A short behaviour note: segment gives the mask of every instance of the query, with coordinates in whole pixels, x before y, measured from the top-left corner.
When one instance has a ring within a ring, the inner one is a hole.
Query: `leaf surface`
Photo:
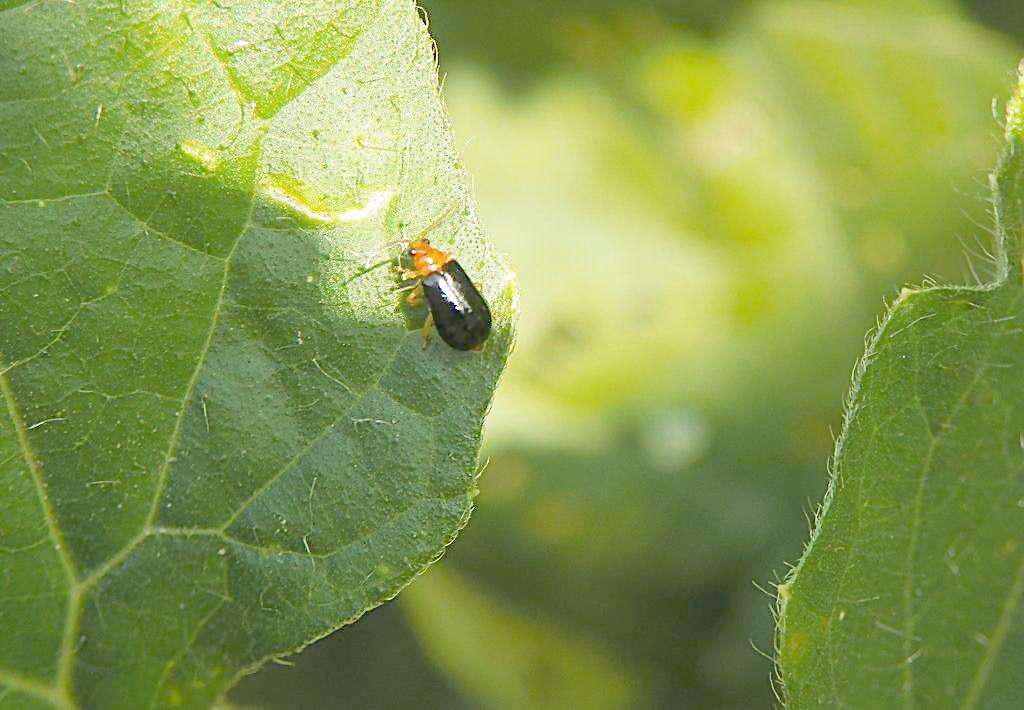
[[[516,291],[510,271],[483,240],[438,91],[434,48],[413,3],[406,0],[305,1],[292,3],[136,2],[5,4],[0,12],[0,385],[0,704],[96,707],[208,706],[245,670],[321,637],[394,595],[441,552],[469,516],[482,419],[511,346]],[[459,206],[430,236],[459,259],[492,304],[496,327],[483,353],[457,353],[436,339],[426,348],[383,257],[368,269],[366,257],[387,242],[428,225],[452,203]]]
[[[1024,292],[1021,257],[1024,252],[1024,82],[1009,104],[1005,154],[993,177],[998,246],[996,282],[986,286],[904,289],[870,340],[855,374],[842,435],[837,442],[830,486],[809,547],[780,592],[779,662],[785,695],[791,707],[1010,707],[1019,703],[1024,674],[1024,405]]]

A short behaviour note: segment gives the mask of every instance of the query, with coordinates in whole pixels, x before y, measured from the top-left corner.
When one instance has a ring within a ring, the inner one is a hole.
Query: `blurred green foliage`
[[[980,24],[1014,20],[998,3],[908,2],[558,2],[472,3],[425,1],[446,76],[446,95],[476,187],[482,221],[519,274],[523,296],[519,344],[488,422],[487,464],[473,520],[443,562],[399,599],[298,657],[294,668],[273,667],[246,682],[234,696],[239,704],[286,707],[565,707],[566,690],[630,707],[765,707],[771,703],[771,662],[751,648],[772,652],[771,600],[755,588],[780,578],[808,535],[806,516],[824,493],[827,458],[851,369],[885,296],[926,276],[960,281],[989,268],[985,178],[1000,147],[991,102],[1006,95],[1019,52],[1014,39]],[[545,656],[544,647],[577,658],[575,665]]]

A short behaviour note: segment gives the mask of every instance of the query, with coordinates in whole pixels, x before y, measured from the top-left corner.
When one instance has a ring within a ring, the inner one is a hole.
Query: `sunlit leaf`
[[[440,553],[469,515],[482,417],[510,347],[515,294],[510,272],[483,241],[439,96],[433,46],[411,0],[308,1],[293,3],[7,3],[0,20],[0,381],[4,403],[0,429],[0,699],[95,707],[208,706],[242,671],[330,632],[393,595]],[[457,257],[492,302],[496,329],[482,354],[456,352],[436,339],[425,348],[388,267],[366,269],[368,253],[430,222],[451,204],[460,206],[431,236]]]

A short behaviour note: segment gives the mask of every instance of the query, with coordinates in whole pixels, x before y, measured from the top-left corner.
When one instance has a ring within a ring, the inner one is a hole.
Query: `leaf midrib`
[[[70,697],[70,635],[70,630],[76,628],[81,589],[78,583],[78,573],[54,514],[39,467],[31,446],[23,420],[12,391],[6,371],[0,374],[0,386],[9,416],[15,429],[22,457],[29,469],[46,522],[49,534],[68,579],[68,591],[67,612],[59,659],[56,688],[40,696],[57,705],[73,706]],[[23,679],[19,681],[24,692],[38,695],[45,686]]]

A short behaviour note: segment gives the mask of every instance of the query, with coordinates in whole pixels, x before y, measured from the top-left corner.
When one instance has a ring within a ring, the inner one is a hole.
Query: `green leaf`
[[[1008,109],[1006,152],[994,176],[998,280],[987,286],[904,289],[871,338],[855,374],[842,434],[837,443],[830,486],[810,546],[787,582],[780,586],[779,664],[785,694],[791,707],[1012,707],[1019,703],[1024,674],[1024,629],[1021,604],[1024,593],[1024,383],[1020,362],[1024,347],[1024,110],[1024,77]]]
[[[0,390],[0,701],[22,707],[22,697],[58,707],[208,706],[243,672],[319,638],[392,596],[440,554],[469,516],[482,419],[511,346],[516,294],[510,271],[483,239],[438,92],[434,48],[412,0],[360,0],[281,3],[117,2],[97,3],[4,3],[0,16]],[[435,339],[426,348],[388,267],[366,268],[367,254],[430,223],[452,203],[460,206],[431,236],[460,260],[493,305],[496,328],[482,353],[458,353]]]

